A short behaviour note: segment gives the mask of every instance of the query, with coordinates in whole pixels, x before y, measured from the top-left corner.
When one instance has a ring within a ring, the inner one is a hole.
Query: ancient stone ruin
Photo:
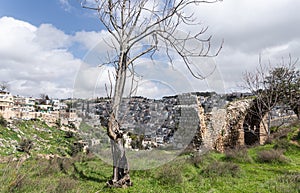
[[[266,140],[268,128],[266,124],[267,113],[264,119],[259,119],[253,115],[253,108],[254,104],[253,97],[238,97],[234,95],[219,95],[215,93],[187,93],[174,96],[165,97],[160,100],[150,99],[139,97],[124,99],[120,108],[121,126],[124,132],[130,133],[140,140],[140,147],[144,147],[159,146],[172,146],[172,148],[184,148],[188,145],[193,148],[198,150],[209,149],[214,149],[221,152],[228,148],[233,148],[237,146],[252,145],[256,143],[263,144]],[[102,119],[101,123],[104,127],[107,123],[110,106],[110,101],[107,99],[103,99],[95,103],[90,105],[88,115],[95,118],[95,122]],[[82,120],[88,121],[86,117]]]

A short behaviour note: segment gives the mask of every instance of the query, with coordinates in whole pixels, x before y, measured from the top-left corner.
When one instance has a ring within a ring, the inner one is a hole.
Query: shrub
[[[270,150],[265,150],[258,152],[257,157],[257,161],[263,163],[286,163],[288,161],[284,155],[282,150],[276,150],[272,149]]]
[[[55,157],[53,158],[48,159],[50,160],[42,159],[43,158],[39,159],[39,157],[36,161],[37,165],[37,167],[35,167],[35,175],[39,177],[44,177],[54,175],[58,173],[63,173],[69,175],[73,174],[74,170],[73,163],[74,165],[74,160],[69,158],[63,157]]]
[[[73,138],[75,136],[74,133],[75,132],[69,131],[65,131],[65,136],[63,137],[68,138]]]
[[[276,139],[282,139],[287,138],[288,134],[291,132],[291,128],[281,128],[279,129],[275,132],[273,134],[273,138]]]
[[[238,176],[240,172],[240,168],[239,165],[236,164],[231,162],[220,162],[216,161],[209,164],[209,165],[202,170],[202,174],[206,177],[210,177],[225,176],[229,176],[234,177]]]
[[[7,122],[5,118],[1,115],[0,116],[0,125],[4,127],[8,126],[7,125]]]
[[[289,172],[279,177],[278,180],[281,184],[283,184],[282,188],[277,188],[276,192],[299,192],[300,188],[300,173],[298,172],[293,172],[291,173]]]
[[[157,175],[157,179],[159,184],[164,185],[172,185],[181,184],[183,181],[183,179],[181,171],[182,171],[180,167],[177,167],[173,165],[163,165],[165,166],[161,167]]]
[[[281,139],[275,140],[274,148],[280,150],[288,150],[290,149],[290,145],[288,140],[285,138]]]
[[[201,166],[204,162],[204,159],[202,155],[198,154],[193,154],[190,159],[191,162],[195,167],[200,168],[200,164]]]
[[[70,155],[74,157],[74,155],[75,157],[78,153],[83,152],[84,144],[80,141],[76,141],[78,142],[74,142],[72,146],[71,144],[71,150]]]
[[[299,185],[300,187],[300,174],[299,172],[296,172],[292,173],[288,173],[279,178],[280,183],[281,182],[284,182],[290,184],[294,183]]]
[[[235,161],[241,163],[250,163],[252,162],[252,158],[250,157],[246,148],[235,148],[233,149],[229,149],[225,151],[225,158],[223,158],[227,161]]]
[[[300,143],[300,129],[299,132],[291,138],[293,139],[291,140],[299,141]]]
[[[26,180],[26,175],[22,174],[17,174],[17,175],[13,181],[9,184],[9,192],[19,192],[22,187],[23,187],[24,183]]]
[[[22,139],[17,146],[17,150],[21,152],[25,152],[30,155],[30,150],[32,149],[33,145],[33,141],[29,139]]]
[[[69,192],[77,187],[78,184],[77,184],[76,180],[73,179],[69,177],[63,177],[65,178],[61,178],[57,187],[56,188],[56,192],[58,193],[62,193]]]

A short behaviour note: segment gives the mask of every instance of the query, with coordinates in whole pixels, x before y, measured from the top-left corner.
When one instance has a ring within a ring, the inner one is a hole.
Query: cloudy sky
[[[0,81],[8,81],[9,89],[13,94],[28,96],[38,96],[43,92],[54,98],[78,97],[87,92],[86,96],[104,95],[103,89],[110,78],[106,72],[114,69],[95,67],[104,60],[99,54],[100,49],[103,53],[107,48],[103,40],[107,35],[97,18],[96,13],[80,8],[80,0],[53,0],[49,1],[33,0],[11,0],[0,2]],[[147,59],[138,65],[137,69],[144,79],[139,82],[140,86],[137,94],[152,97],[171,94],[178,92],[215,90],[219,92],[239,91],[244,71],[253,71],[258,64],[259,53],[262,55],[263,62],[279,63],[290,54],[295,58],[300,57],[300,1],[296,0],[223,0],[222,2],[211,4],[201,4],[197,7],[191,8],[203,26],[209,26],[207,33],[213,35],[213,49],[217,49],[223,38],[224,42],[222,51],[218,57],[204,61],[200,61],[203,74],[212,74],[202,81],[193,79],[181,63],[172,68],[159,62],[149,67]],[[195,26],[188,29],[180,29],[187,32],[197,30],[200,26]]]

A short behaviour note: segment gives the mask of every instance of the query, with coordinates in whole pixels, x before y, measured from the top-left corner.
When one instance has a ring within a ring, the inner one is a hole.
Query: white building
[[[14,105],[13,97],[9,92],[5,91],[1,90],[3,91],[0,91],[0,113],[4,118],[8,119],[12,117],[12,113],[13,103]]]

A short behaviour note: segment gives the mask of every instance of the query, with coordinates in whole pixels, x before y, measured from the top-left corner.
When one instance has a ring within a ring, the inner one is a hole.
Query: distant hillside
[[[45,122],[38,120],[32,120],[28,121],[15,121],[12,123],[8,124],[4,122],[0,125],[0,156],[6,156],[11,155],[20,156],[26,154],[36,155],[38,154],[55,155],[64,156],[71,155],[74,148],[74,143],[77,139],[74,133],[69,131],[64,131],[56,127],[49,127]]]

